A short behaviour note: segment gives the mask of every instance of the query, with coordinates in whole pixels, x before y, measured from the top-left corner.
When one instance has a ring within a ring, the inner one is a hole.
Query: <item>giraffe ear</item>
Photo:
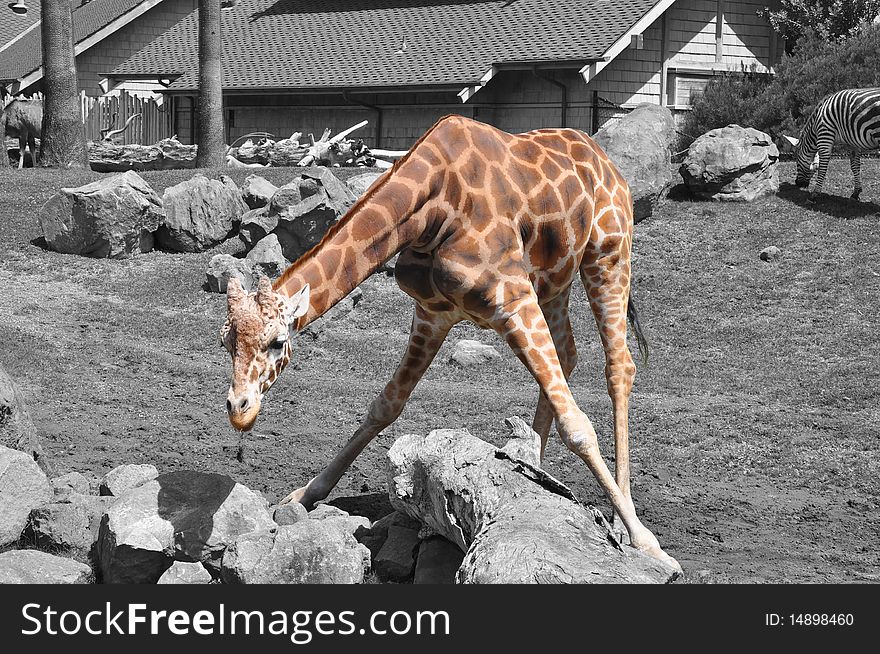
[[[297,318],[306,314],[310,305],[310,287],[307,283],[302,289],[292,296],[286,301],[285,318],[287,323],[290,324]]]
[[[228,311],[231,311],[235,305],[239,303],[245,296],[245,291],[240,281],[236,276],[229,279],[227,286],[227,307]]]

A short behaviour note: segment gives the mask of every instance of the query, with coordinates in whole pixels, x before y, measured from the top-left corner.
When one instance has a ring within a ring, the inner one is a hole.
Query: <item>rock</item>
[[[165,219],[156,232],[156,244],[163,249],[180,252],[202,252],[226,240],[240,221],[247,208],[232,180],[223,176],[218,180],[212,180],[201,174],[197,174],[191,179],[167,188],[163,196]]]
[[[70,559],[34,550],[12,550],[0,553],[0,584],[87,584],[92,582],[92,570],[86,565]]]
[[[362,583],[365,573],[369,568],[369,551],[351,536],[320,520],[308,519],[293,524],[246,534],[240,537],[227,549],[222,561],[222,580],[229,584],[349,584]]]
[[[457,575],[458,583],[664,583],[674,580],[680,573],[668,565],[626,546],[621,550],[614,546],[607,523],[596,509],[579,504],[569,489],[536,466],[515,459],[464,430],[434,430],[427,437],[405,436],[399,438],[388,452],[388,484],[390,501],[399,510],[407,513],[467,552]],[[513,418],[525,430],[530,429],[519,419]]]
[[[696,139],[689,148],[687,156],[680,168],[680,172],[689,191],[697,198],[726,201],[751,201],[759,197],[776,193],[779,188],[778,162],[779,152],[769,135],[753,128],[744,128],[737,125],[730,125],[726,127],[712,130]]]
[[[760,259],[767,262],[771,262],[778,261],[782,256],[782,251],[778,247],[774,246],[769,246],[761,251],[759,255]]]
[[[416,520],[404,513],[399,511],[395,511],[380,518],[373,523],[369,529],[363,530],[355,534],[358,541],[367,547],[370,551],[373,558],[377,556],[387,537],[389,528],[395,525],[405,527],[417,531],[421,528],[421,524]]]
[[[51,479],[50,482],[54,495],[56,501],[61,501],[73,494],[87,495],[91,495],[91,486],[89,480],[83,475],[77,472],[71,472],[64,475]]]
[[[242,198],[249,208],[252,210],[267,206],[279,188],[264,178],[257,175],[251,174],[246,178],[241,190]]]
[[[115,501],[115,497],[71,494],[64,501],[44,505],[33,510],[30,515],[27,535],[32,536],[37,546],[44,549],[57,550],[78,550],[89,552],[97,540],[102,517],[106,509]]]
[[[386,539],[373,562],[373,568],[381,580],[386,581],[404,582],[412,577],[415,564],[415,553],[419,543],[418,530],[396,525],[389,525]]]
[[[238,258],[244,257],[247,254],[249,247],[241,238],[239,234],[235,234],[217,246],[211,249],[211,252],[215,254],[226,254]]]
[[[197,149],[197,145],[185,145],[173,138],[166,138],[153,145],[129,144],[123,145],[90,141],[88,145],[90,165],[92,169],[98,172],[112,172],[177,169],[182,168],[195,168]]]
[[[276,228],[278,222],[278,218],[276,214],[270,215],[268,207],[263,207],[248,212],[243,215],[241,221],[241,225],[239,229],[239,238],[245,244],[247,249],[251,248]]]
[[[382,173],[374,173],[365,173],[353,176],[346,180],[346,185],[355,197],[359,198],[366,193],[366,192],[378,178],[382,176]]]
[[[278,506],[275,510],[273,516],[274,521],[279,525],[290,525],[303,520],[308,519],[308,512],[304,506],[298,502],[292,502]]]
[[[328,197],[328,203],[334,212],[341,216],[353,205],[357,198],[347,186],[343,183],[332,173],[330,168],[321,166],[309,168],[303,171],[302,175],[305,180],[317,180],[321,187]],[[303,199],[309,196],[305,193],[303,193]]]
[[[205,287],[209,292],[220,293],[226,293],[229,280],[234,277],[240,280],[245,290],[249,291],[254,285],[254,281],[250,266],[247,261],[232,256],[228,254],[217,254],[210,261],[206,273]]]
[[[325,192],[311,196],[294,205],[287,206],[277,213],[278,222],[274,230],[277,235],[285,257],[291,261],[295,261],[306,252],[317,244],[332,225],[336,223],[342,214],[334,211]]]
[[[371,525],[369,518],[361,516],[353,516],[343,510],[328,504],[320,504],[312,511],[308,513],[308,518],[314,520],[319,520],[340,529],[344,532],[353,535],[357,535],[360,531],[370,529]]]
[[[246,263],[250,266],[253,277],[257,278],[263,274],[273,279],[279,276],[290,264],[284,257],[276,234],[269,234],[258,242],[246,257]]]
[[[42,444],[23,398],[16,384],[1,365],[0,367],[0,445],[25,452],[31,456],[45,472],[46,464]]]
[[[634,208],[634,223],[639,222],[652,214],[659,203],[665,196],[672,183],[672,176],[670,146],[675,135],[673,115],[667,108],[648,103],[637,105],[633,111],[598,131],[593,138],[603,148],[630,186]]]
[[[380,267],[379,271],[385,273],[389,275],[393,275],[395,271],[397,261],[399,257],[399,253],[394,255]]]
[[[210,584],[213,578],[209,571],[200,563],[194,562],[189,562],[175,561],[162,575],[158,580],[156,584],[173,584],[177,585],[192,584]]]
[[[50,501],[52,497],[52,489],[47,477],[39,468],[31,456],[27,453],[0,446],[0,548],[17,542],[26,526],[32,510]]]
[[[455,583],[456,574],[464,557],[464,552],[454,544],[442,537],[434,536],[420,542],[414,576],[413,584],[451,584]]]
[[[456,343],[450,356],[449,361],[464,367],[478,366],[492,361],[502,359],[500,353],[491,346],[477,341],[464,339]]]
[[[126,172],[76,188],[63,188],[46,202],[40,211],[39,222],[48,247],[59,252],[98,258],[123,258],[153,250],[154,235],[164,216],[162,200],[136,172]]]
[[[322,316],[308,325],[303,331],[303,333],[316,337],[329,325],[345,317],[353,311],[362,299],[363,293],[358,286],[351,293],[341,300]]]
[[[120,496],[129,489],[137,487],[148,481],[157,477],[159,473],[155,466],[148,464],[124,464],[113,469],[102,478],[99,493],[104,496]]]
[[[269,208],[269,212],[274,215],[283,212],[287,206],[299,204],[303,199],[300,190],[300,186],[301,178],[298,177],[287,184],[277,189],[270,199]]]
[[[100,570],[106,583],[155,583],[175,560],[190,562],[199,561],[208,568],[219,572],[220,562],[225,548],[243,534],[275,528],[264,497],[224,475],[185,471],[164,474],[126,493],[108,508],[101,523],[97,552]]]

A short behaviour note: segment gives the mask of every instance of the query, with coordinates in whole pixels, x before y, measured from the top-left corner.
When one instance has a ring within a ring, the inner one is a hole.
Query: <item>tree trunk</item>
[[[458,583],[665,583],[679,576],[672,568],[631,548],[619,546],[611,535],[606,521],[595,508],[582,505],[567,488],[538,467],[540,439],[522,420],[508,419],[515,435],[501,450],[463,430],[435,430],[426,437],[408,435],[400,437],[388,452],[388,491],[393,506],[467,551],[457,576]]]
[[[43,82],[45,96],[39,160],[40,165],[48,167],[85,167],[89,165],[82,120],[75,63],[71,0],[55,0],[41,3],[41,29],[44,73]]]
[[[221,11],[220,0],[199,0],[199,93],[197,126],[198,139],[197,167],[222,167],[225,163],[224,129],[222,85],[222,56]]]

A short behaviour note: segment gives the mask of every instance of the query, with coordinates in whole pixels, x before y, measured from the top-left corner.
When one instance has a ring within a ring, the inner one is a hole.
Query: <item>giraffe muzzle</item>
[[[230,423],[237,431],[248,431],[252,429],[258,416],[260,409],[260,400],[247,395],[235,396],[231,389],[226,401],[226,407]]]

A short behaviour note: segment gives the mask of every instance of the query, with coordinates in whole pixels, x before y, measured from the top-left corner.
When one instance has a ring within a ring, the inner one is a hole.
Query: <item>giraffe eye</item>
[[[270,343],[269,349],[273,351],[278,351],[282,349],[286,341],[285,339],[277,339]]]

